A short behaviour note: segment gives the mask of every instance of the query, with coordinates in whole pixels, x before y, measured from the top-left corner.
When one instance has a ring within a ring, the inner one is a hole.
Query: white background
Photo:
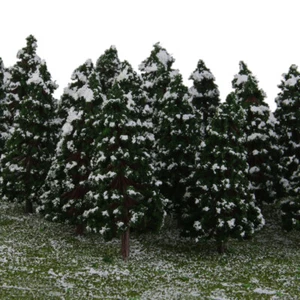
[[[272,110],[276,107],[274,100],[279,91],[277,87],[281,80],[281,74],[287,72],[291,64],[300,65],[300,9],[300,0],[273,1],[267,0],[172,0],[64,0],[1,0],[0,11],[0,56],[7,67],[15,64],[17,51],[25,46],[27,36],[33,34],[38,40],[37,54],[46,61],[53,78],[60,86],[56,94],[58,98],[69,81],[73,70],[90,58],[95,62],[100,55],[112,45],[116,46],[121,60],[128,60],[137,71],[140,62],[150,55],[154,43],[159,42],[176,60],[174,67],[179,69],[183,76],[185,83],[190,86],[189,76],[196,67],[198,60],[202,58],[215,76],[223,101],[231,90],[231,81],[239,69],[238,62],[243,60],[259,81],[260,86],[267,94],[267,100]]]

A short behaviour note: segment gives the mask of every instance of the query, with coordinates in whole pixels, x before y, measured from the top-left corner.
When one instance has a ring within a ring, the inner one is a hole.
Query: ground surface
[[[92,236],[76,237],[69,227],[58,224],[49,223],[36,216],[24,216],[19,206],[0,203],[0,299],[153,299],[300,299],[300,232],[282,233],[278,222],[267,221],[267,225],[253,240],[244,242],[231,241],[229,254],[221,255],[217,254],[213,243],[196,244],[189,240],[180,238],[177,231],[166,229],[159,235],[132,236],[131,245],[131,257],[129,263],[124,263],[119,256],[119,241],[115,240],[105,244],[100,237]]]

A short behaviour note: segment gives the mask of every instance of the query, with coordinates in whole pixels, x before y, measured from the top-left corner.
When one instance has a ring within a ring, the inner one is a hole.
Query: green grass
[[[165,229],[158,235],[131,236],[131,257],[128,263],[123,262],[119,254],[120,241],[116,239],[106,244],[100,237],[93,235],[76,237],[70,227],[59,224],[50,223],[34,215],[24,216],[19,206],[10,204],[0,203],[0,299],[129,299],[133,300],[148,299],[300,299],[300,232],[285,233],[281,230],[279,222],[268,221],[265,229],[258,233],[253,240],[242,242],[230,241],[228,254],[222,255],[216,254],[214,242],[197,244],[190,240],[181,238],[176,230]]]

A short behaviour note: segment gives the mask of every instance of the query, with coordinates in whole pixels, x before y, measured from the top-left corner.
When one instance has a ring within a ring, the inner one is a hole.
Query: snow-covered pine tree
[[[279,143],[281,151],[281,156],[280,165],[282,166],[281,181],[281,191],[283,191],[280,196],[286,198],[282,205],[283,221],[284,228],[289,230],[293,228],[300,229],[300,216],[299,212],[300,204],[299,190],[300,182],[300,174],[299,170],[300,160],[300,80],[300,74],[296,65],[292,65],[289,69],[288,73],[284,74],[280,85],[278,86],[281,90],[276,100],[277,107],[275,111],[275,115],[278,121],[278,126],[275,128],[279,137]]]
[[[141,72],[144,83],[143,84],[143,89],[148,93],[149,102],[155,106],[157,101],[162,98],[166,91],[168,86],[171,81],[171,75],[174,70],[172,66],[175,60],[159,43],[155,43],[153,51],[152,49],[150,56],[146,59],[140,64],[139,69]]]
[[[164,199],[160,194],[157,187],[160,183],[154,178],[152,160],[147,149],[147,139],[152,136],[147,133],[150,124],[140,119],[141,114],[139,106],[140,96],[137,89],[136,75],[128,63],[124,62],[112,88],[108,94],[108,98],[104,102],[99,118],[99,136],[97,140],[95,155],[92,161],[93,170],[90,176],[91,184],[91,191],[87,194],[86,201],[89,207],[83,214],[86,220],[88,229],[103,235],[106,240],[117,236],[121,236],[121,250],[124,260],[128,260],[129,254],[130,230],[157,230],[161,226],[164,214]]]
[[[54,221],[65,221],[77,225],[76,229],[77,233],[82,233],[83,227],[82,214],[86,207],[84,200],[85,194],[89,191],[88,182],[88,178],[90,174],[90,160],[94,153],[95,140],[99,133],[96,128],[99,122],[97,118],[100,110],[103,99],[99,77],[95,70],[91,60],[87,60],[84,64],[78,67],[73,73],[72,78],[73,82],[64,89],[64,94],[61,99],[68,104],[60,106],[67,110],[63,113],[68,116],[61,129],[61,134],[51,166],[43,187],[40,204],[37,211],[44,215],[46,219]]]
[[[9,85],[9,96],[11,101],[10,106],[13,119],[13,129],[6,142],[5,151],[1,158],[3,183],[3,198],[12,201],[25,202],[25,212],[29,213],[33,213],[33,204],[37,202],[39,195],[38,193],[43,183],[50,166],[51,158],[54,152],[56,143],[58,127],[56,121],[57,100],[52,96],[57,86],[52,80],[45,61],[42,61],[36,54],[36,41],[34,37],[30,36],[27,40],[27,46],[17,54],[20,59],[12,69],[12,75]],[[15,87],[16,90],[11,89]]]
[[[197,66],[195,70],[191,75],[189,79],[193,81],[193,86],[189,89],[189,93],[191,96],[193,106],[195,107],[199,114],[201,125],[202,131],[205,138],[206,134],[206,128],[210,123],[220,103],[220,100],[218,87],[215,82],[215,78],[211,71],[206,66],[203,60],[199,60]]]
[[[237,101],[235,94],[233,93],[227,97],[226,102],[221,104],[217,110],[216,114],[208,128],[208,135],[206,141],[201,143],[200,149],[201,161],[197,161],[196,171],[191,176],[195,185],[190,187],[186,196],[193,200],[194,204],[187,213],[184,221],[185,225],[183,235],[194,237],[196,240],[212,238],[216,240],[218,251],[222,253],[226,250],[226,245],[230,237],[240,239],[244,239],[253,235],[255,231],[263,226],[264,221],[259,208],[255,205],[254,194],[249,188],[247,153],[245,146],[246,136],[244,130],[246,119],[245,112]]]
[[[261,204],[265,202],[269,203],[274,201],[275,197],[275,191],[274,182],[277,180],[273,177],[276,173],[276,165],[272,158],[272,144],[276,144],[277,140],[277,136],[275,132],[274,123],[270,118],[271,114],[268,104],[264,100],[266,96],[263,90],[258,87],[258,82],[254,75],[252,74],[245,63],[241,61],[239,65],[240,69],[238,74],[233,79],[232,84],[239,103],[245,109],[247,121],[244,129],[247,137],[245,146],[246,146],[248,153],[248,162],[250,167],[249,172],[249,177],[251,184],[251,188],[254,191],[257,203]]]
[[[161,189],[164,196],[170,200],[170,205],[169,210],[175,214],[179,221],[187,204],[184,201],[184,196],[187,184],[186,180],[194,168],[195,153],[200,140],[201,133],[199,124],[195,117],[195,112],[189,100],[188,89],[184,85],[182,81],[182,76],[177,72],[173,71],[170,77],[170,82],[162,98],[158,100],[155,106],[154,112],[157,121],[154,127],[155,143],[156,161],[155,161],[157,178],[163,183]]]
[[[103,53],[98,59],[96,63],[96,69],[99,73],[101,86],[102,86],[102,90],[105,95],[110,89],[111,89],[114,82],[115,77],[119,74],[121,65],[121,62],[118,56],[118,54],[117,50],[115,46],[112,46]]]
[[[1,157],[4,147],[5,140],[5,136],[7,129],[5,125],[5,121],[4,114],[5,108],[4,106],[6,95],[4,84],[4,80],[5,72],[3,61],[1,57],[0,58],[0,157]]]

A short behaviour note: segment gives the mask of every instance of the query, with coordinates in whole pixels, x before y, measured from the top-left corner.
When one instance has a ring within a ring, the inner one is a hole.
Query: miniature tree
[[[211,72],[206,66],[203,60],[199,60],[197,67],[191,75],[189,79],[193,81],[193,86],[189,89],[189,93],[191,96],[193,105],[199,113],[200,118],[201,116],[201,123],[202,131],[204,134],[204,138],[206,135],[206,128],[210,123],[220,103],[219,92],[218,87],[215,83],[215,78]]]
[[[265,94],[258,86],[258,81],[252,74],[247,67],[245,63],[240,62],[240,71],[234,78],[232,84],[236,94],[239,104],[245,109],[247,121],[244,129],[247,137],[245,146],[246,146],[248,154],[248,162],[250,167],[249,172],[249,177],[251,184],[251,188],[255,193],[256,200],[261,206],[263,202],[270,202],[274,201],[275,195],[274,180],[275,182],[274,174],[277,171],[275,162],[272,161],[272,144],[276,144],[276,137],[274,125],[270,118],[270,110],[268,105],[264,100]]]
[[[154,128],[156,159],[156,171],[158,179],[163,182],[161,189],[164,196],[170,200],[169,210],[172,212],[174,211],[179,221],[182,213],[185,208],[186,204],[183,197],[186,191],[187,184],[186,180],[194,167],[195,152],[199,143],[200,132],[200,128],[195,117],[194,111],[190,103],[187,89],[183,84],[181,74],[173,72],[173,76],[169,85],[161,100],[158,100],[154,112],[157,118],[157,124]]]
[[[94,153],[95,140],[99,133],[96,128],[99,121],[97,117],[99,113],[103,99],[98,75],[90,59],[86,62],[75,70],[72,76],[73,82],[64,90],[63,101],[67,101],[66,109],[67,118],[61,129],[60,139],[57,145],[56,152],[49,172],[44,185],[40,204],[37,210],[48,219],[54,221],[66,221],[77,226],[76,231],[80,235],[83,230],[82,214],[86,207],[84,201],[85,194],[89,191],[88,180],[90,173],[90,161]]]
[[[51,80],[51,76],[47,68],[45,61],[41,61],[35,53],[36,47],[36,41],[31,35],[27,40],[27,47],[20,51],[18,55],[20,60],[12,70],[12,75],[9,85],[9,96],[11,101],[10,106],[13,119],[13,129],[7,141],[4,155],[2,156],[3,198],[12,201],[25,202],[25,212],[29,213],[33,213],[33,204],[36,203],[39,197],[38,192],[44,181],[50,165],[51,158],[54,152],[57,135],[56,113],[57,102],[52,95],[57,87],[56,83]],[[12,91],[12,86],[15,86],[16,91]]]
[[[282,168],[280,187],[282,192],[280,196],[286,198],[281,206],[283,225],[284,229],[289,230],[295,228],[299,230],[300,228],[300,217],[299,213],[300,203],[299,193],[300,179],[299,165],[300,159],[300,114],[299,110],[300,106],[300,74],[296,65],[292,65],[289,69],[288,73],[283,74],[283,79],[279,87],[281,90],[276,100],[277,107],[275,113],[278,123],[276,130],[279,136],[279,144],[281,152],[281,157],[280,164]]]
[[[106,94],[111,89],[114,82],[115,77],[119,74],[121,65],[121,61],[119,59],[117,50],[115,46],[112,46],[103,53],[99,58],[96,63],[96,69],[99,74],[103,93]]]
[[[123,62],[121,71],[103,104],[102,110],[99,119],[99,137],[97,141],[95,155],[92,161],[93,170],[90,176],[91,184],[91,189],[86,198],[89,208],[83,215],[86,219],[88,229],[102,234],[107,240],[117,236],[121,236],[121,250],[124,260],[128,260],[129,254],[130,230],[157,230],[162,223],[164,212],[164,201],[157,189],[158,182],[153,176],[153,169],[151,157],[146,150],[146,145],[148,137],[147,130],[149,123],[145,124],[140,118],[140,110],[138,106],[139,96],[136,89],[137,85],[135,81],[136,76],[127,62]]]
[[[211,124],[208,129],[208,135],[206,141],[201,144],[200,150],[201,160],[197,162],[196,170],[191,176],[195,185],[190,187],[186,196],[194,200],[194,205],[190,207],[190,211],[186,214],[184,235],[196,238],[196,240],[212,238],[216,240],[218,251],[222,254],[226,249],[226,245],[230,237],[240,239],[244,239],[252,236],[257,229],[261,228],[264,223],[260,210],[255,204],[254,193],[249,188],[250,183],[247,175],[249,167],[247,160],[247,152],[245,146],[246,136],[244,130],[246,120],[246,116],[244,110],[240,106],[234,94],[230,94],[227,98],[226,103],[221,104]]]
[[[5,109],[4,105],[5,103],[6,95],[5,91],[4,82],[5,71],[3,62],[1,56],[0,59],[0,123],[0,157],[3,151],[5,140],[5,136],[7,129],[5,122],[5,116],[4,118]]]

